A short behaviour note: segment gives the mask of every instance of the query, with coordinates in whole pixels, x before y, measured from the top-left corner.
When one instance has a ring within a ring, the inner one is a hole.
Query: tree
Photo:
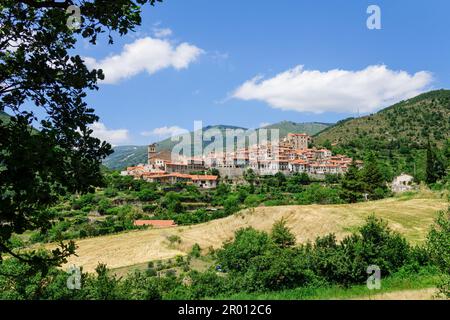
[[[435,147],[432,146],[430,141],[428,141],[427,149],[426,182],[429,184],[436,182],[445,176],[446,172],[446,165],[445,161],[442,156]]]
[[[220,171],[216,168],[209,168],[207,172],[208,174],[218,176],[216,177],[220,178]]]
[[[444,211],[440,212],[435,220],[435,222],[427,236],[427,248],[431,258],[443,273],[443,276],[439,284],[440,292],[450,298],[450,207],[445,213]]]
[[[361,175],[359,169],[356,164],[355,160],[353,160],[342,180],[341,184],[342,188],[341,196],[343,200],[348,201],[346,202],[354,203],[362,199],[362,194],[364,191],[364,184],[361,180]]]
[[[278,188],[282,188],[285,185],[286,181],[287,180],[285,175],[281,172],[277,172],[274,176],[276,183],[276,184]]]
[[[99,34],[108,31],[109,43],[114,42],[110,33],[115,32],[122,36],[141,23],[141,6],[147,4],[153,5],[157,0],[119,0],[115,1],[99,0],[68,0],[64,1],[44,0],[2,0],[0,15],[0,112],[7,110],[13,115],[9,122],[0,122],[0,227],[0,259],[6,253],[24,262],[35,265],[44,270],[51,265],[60,265],[75,249],[73,242],[53,251],[51,257],[43,257],[32,253],[18,254],[9,247],[8,240],[14,232],[18,234],[31,229],[48,230],[51,224],[51,217],[45,209],[65,193],[84,193],[103,183],[100,168],[101,160],[110,153],[110,145],[93,137],[90,125],[99,120],[93,110],[84,101],[88,90],[98,90],[97,80],[105,78],[101,70],[89,70],[80,56],[72,54],[78,37],[85,38],[95,45]],[[80,9],[82,22],[76,29],[67,23],[71,17],[66,11],[73,4]],[[42,110],[38,114],[30,110]],[[31,128],[38,125],[38,130]],[[43,112],[45,116],[37,117]]]
[[[275,222],[272,228],[271,233],[271,237],[275,244],[282,248],[285,248],[294,246],[296,242],[296,240],[295,236],[286,225],[286,221],[283,219],[280,220]]]
[[[254,171],[250,168],[251,169],[246,170],[243,175],[244,180],[248,182],[250,185],[251,186],[250,193],[253,193],[254,191],[254,186],[256,179],[256,175]]]
[[[384,195],[387,191],[386,181],[385,180],[378,163],[373,153],[370,153],[366,161],[365,160],[365,165],[362,171],[362,180],[365,185],[365,190],[368,194],[370,199],[374,200],[379,199],[384,197]]]

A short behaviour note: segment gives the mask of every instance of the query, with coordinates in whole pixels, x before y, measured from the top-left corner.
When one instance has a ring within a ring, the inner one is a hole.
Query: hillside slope
[[[0,120],[1,122],[5,121],[9,121],[10,116],[5,112],[1,111],[0,112]]]
[[[119,146],[114,148],[114,153],[106,158],[103,163],[106,166],[111,169],[121,169],[128,166],[135,165],[139,163],[145,163],[147,160],[147,146]],[[264,129],[278,129],[280,137],[284,137],[289,133],[307,133],[311,135],[314,135],[330,126],[330,124],[322,123],[298,123],[287,121],[284,121],[264,127]],[[172,149],[178,142],[174,141],[170,138],[158,142],[157,151],[171,151]],[[224,125],[218,125],[214,126],[208,126],[203,128],[203,132],[209,129],[219,129],[223,136],[225,138],[227,129],[238,129],[247,130],[246,128]],[[207,141],[203,141],[203,147],[205,147],[211,142]],[[191,137],[193,137],[194,132],[191,132]],[[261,128],[256,129],[260,130]]]
[[[326,140],[341,145],[349,145],[360,139],[371,139],[385,146],[394,146],[404,144],[409,147],[425,147],[429,136],[431,141],[441,144],[450,137],[450,90],[438,90],[422,94],[416,97],[396,104],[390,107],[384,109],[375,114],[354,119],[353,118],[341,121],[316,135],[314,141],[319,144],[323,144]]]
[[[247,210],[225,218],[191,226],[183,226],[165,229],[152,229],[86,239],[77,241],[77,257],[71,257],[68,263],[81,266],[88,271],[93,271],[99,262],[105,263],[112,268],[118,268],[147,262],[151,260],[166,259],[179,255],[186,255],[196,242],[204,249],[221,247],[223,242],[233,237],[235,231],[241,228],[251,226],[257,229],[269,231],[275,221],[284,218],[297,238],[297,242],[301,243],[329,233],[335,233],[337,237],[341,238],[353,231],[361,224],[368,215],[373,213],[389,222],[390,227],[402,233],[409,241],[416,243],[424,240],[437,211],[445,209],[448,205],[447,201],[427,196],[412,199],[404,198],[403,199],[393,198],[378,201],[345,205],[319,205],[268,207],[259,207],[252,210]],[[167,238],[174,234],[181,238],[181,243],[175,246],[170,244]]]

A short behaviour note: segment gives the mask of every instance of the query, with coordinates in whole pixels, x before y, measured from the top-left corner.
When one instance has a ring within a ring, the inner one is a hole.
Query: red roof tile
[[[171,227],[176,226],[176,224],[174,220],[135,220],[134,222],[134,226],[148,226],[150,225],[158,228],[167,227]]]

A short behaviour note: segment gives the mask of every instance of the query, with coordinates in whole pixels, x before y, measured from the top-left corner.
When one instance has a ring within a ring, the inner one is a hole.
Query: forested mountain
[[[414,174],[420,179],[424,178],[426,157],[426,149],[429,141],[434,147],[441,148],[450,137],[450,90],[438,90],[428,92],[398,103],[382,110],[377,113],[358,118],[345,119],[317,134],[314,138],[315,145],[333,146],[334,151],[341,152],[362,158],[369,152],[375,152],[380,160],[386,164],[386,169],[390,176],[403,172]]]
[[[439,90],[422,94],[416,97],[396,104],[390,107],[384,109],[375,114],[358,118],[352,118],[341,121],[316,135],[315,141],[320,144],[328,140],[332,143],[336,143],[340,145],[351,145],[362,139],[372,139],[382,145],[399,145],[415,147],[427,145],[428,138],[438,144],[442,144],[446,139],[450,138],[450,90]]]

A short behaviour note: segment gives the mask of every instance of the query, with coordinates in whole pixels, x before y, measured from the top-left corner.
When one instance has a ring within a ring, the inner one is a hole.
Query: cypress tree
[[[363,170],[362,171],[362,180],[365,185],[365,190],[368,194],[370,199],[378,199],[383,198],[387,190],[386,182],[382,172],[381,171],[378,163],[373,153],[370,153],[367,159]]]
[[[361,178],[361,174],[354,159],[348,169],[347,173],[345,174],[341,184],[342,189],[341,198],[346,201],[350,203],[355,203],[363,198],[363,193],[365,188]]]

